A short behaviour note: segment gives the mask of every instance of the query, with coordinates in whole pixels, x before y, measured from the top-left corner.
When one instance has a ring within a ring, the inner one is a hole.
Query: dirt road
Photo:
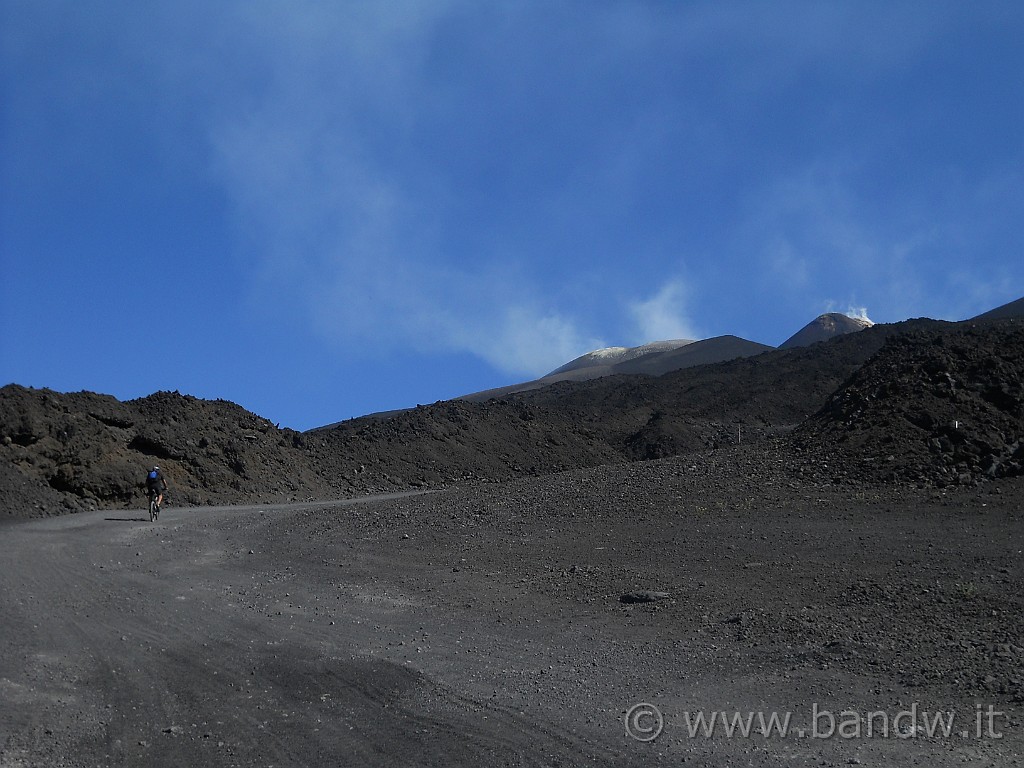
[[[381,638],[420,637],[429,608],[380,588],[369,592],[343,576],[311,584],[308,563],[269,560],[262,535],[269,524],[310,506],[293,507],[169,509],[152,526],[142,513],[99,512],[6,526],[0,532],[1,606],[5,652],[0,660],[0,765],[397,765],[572,764],[600,751],[529,716],[465,694],[460,688],[423,674],[418,667],[376,652]],[[350,567],[361,557],[355,553],[345,556]]]
[[[339,504],[166,510],[155,525],[140,512],[100,512],[0,526],[0,766],[597,765],[1015,765],[1020,756],[1021,590],[1024,523],[1014,497],[1020,486],[911,503],[889,496],[797,488],[747,471],[748,484],[715,485],[722,474],[673,460],[432,494]],[[782,736],[689,735],[686,720],[696,712],[789,713],[804,732]],[[836,729],[843,711],[889,717],[890,737]],[[950,737],[916,731],[922,721],[895,717],[912,708],[917,715],[950,710],[960,719]],[[999,737],[971,730],[990,706]]]

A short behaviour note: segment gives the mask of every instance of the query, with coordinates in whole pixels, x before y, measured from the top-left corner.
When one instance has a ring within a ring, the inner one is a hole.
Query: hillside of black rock
[[[894,336],[828,400],[823,408],[793,435],[793,445],[836,471],[863,479],[941,486],[974,483],[985,478],[1019,476],[1024,466],[1024,325],[1013,319],[994,323],[974,323],[916,331]]]
[[[141,480],[148,465],[161,464],[171,485],[171,504],[211,504],[339,498],[369,493],[485,482],[685,454],[763,441],[764,450],[785,451],[796,472],[820,474],[824,480],[966,482],[1020,472],[1020,329],[1013,321],[968,325],[916,320],[870,328],[810,346],[675,371],[662,376],[622,375],[581,382],[568,382],[487,402],[447,401],[402,412],[390,418],[361,418],[304,434],[281,428],[233,404],[165,392],[128,402],[89,393],[63,394],[11,385],[0,389],[0,508],[4,516],[49,514],[94,506],[125,507],[143,504]]]
[[[335,489],[316,473],[316,463],[304,449],[301,433],[278,429],[271,423],[227,401],[208,401],[166,392],[123,403],[112,397],[85,392],[65,394],[10,385],[0,389],[0,456],[4,481],[0,486],[0,507],[6,514],[43,514],[99,506],[116,507],[143,503],[142,479],[148,467],[159,463],[171,486],[173,502],[181,504],[232,502],[252,498],[255,492],[277,498],[330,494]]]
[[[380,487],[432,487],[470,480],[498,481],[524,475],[546,474],[573,468],[665,457],[752,441],[783,433],[817,411],[829,396],[894,333],[934,325],[934,321],[915,321],[874,328],[807,348],[768,352],[757,356],[674,371],[661,376],[621,375],[579,382],[565,382],[487,402],[449,401],[402,412],[388,419],[357,418],[307,435],[322,461],[350,484],[368,472]]]

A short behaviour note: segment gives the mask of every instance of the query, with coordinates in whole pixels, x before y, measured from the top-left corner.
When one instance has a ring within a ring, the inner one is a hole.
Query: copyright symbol
[[[662,733],[664,726],[664,719],[660,710],[654,705],[647,703],[641,703],[633,706],[626,713],[624,722],[627,736],[641,742],[649,742],[655,740]]]

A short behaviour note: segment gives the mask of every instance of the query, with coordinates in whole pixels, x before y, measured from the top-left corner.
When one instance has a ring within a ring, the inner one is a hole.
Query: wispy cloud
[[[206,105],[213,173],[226,190],[247,257],[253,259],[253,288],[258,303],[285,302],[308,317],[317,333],[346,352],[370,355],[402,350],[469,352],[510,374],[539,374],[603,343],[559,298],[559,289],[530,267],[531,255],[483,238],[470,249],[450,251],[440,230],[456,216],[445,159],[418,145],[438,115],[432,97],[447,98],[425,75],[428,59],[442,55],[435,32],[466,6],[458,2],[303,6],[300,10],[236,5],[222,23],[234,25],[232,49],[249,60],[238,81],[224,81]],[[458,152],[456,144],[445,144],[439,150]],[[467,220],[467,233],[480,226]]]
[[[460,327],[449,329],[448,341],[481,357],[499,369],[515,374],[525,373],[535,375],[545,373],[584,352],[606,346],[602,340],[586,336],[578,329],[576,321],[563,315],[527,305],[510,305],[504,307],[499,316],[490,320],[494,327],[471,328],[460,323]]]
[[[695,339],[699,338],[687,316],[686,307],[687,289],[682,280],[676,279],[668,282],[649,298],[633,302],[628,306],[637,332],[636,341],[641,344],[656,341],[674,339]]]
[[[540,375],[587,351],[604,346],[603,340],[584,331],[577,320],[530,296],[533,292],[526,278],[504,269],[472,272],[393,260],[388,254],[373,264],[336,262],[329,278],[324,280],[315,294],[315,323],[323,335],[353,351],[371,354],[410,347],[425,352],[468,352],[490,363],[497,369],[512,375]]]
[[[887,210],[887,216],[881,219],[874,209],[875,201],[865,199],[860,189],[863,185],[862,168],[847,155],[818,160],[798,171],[775,179],[757,192],[756,204],[747,214],[737,246],[753,256],[766,293],[790,301],[799,298],[810,311],[840,311],[868,299],[888,319],[901,319],[919,305],[933,276],[921,266],[930,250],[941,243],[947,228],[894,206]]]
[[[721,126],[754,124],[769,102],[805,107],[790,96],[808,76],[859,82],[881,76],[917,55],[949,20],[941,11],[920,20],[915,6],[897,3],[868,13],[834,6],[767,11],[758,3],[619,6],[576,14],[541,3],[487,8],[462,0],[406,1],[390,3],[225,3],[166,14],[171,46],[139,24],[139,40],[158,53],[170,103],[188,104],[208,140],[210,177],[223,188],[241,242],[238,251],[257,303],[286,305],[326,340],[348,350],[413,348],[469,352],[508,372],[536,374],[633,328],[636,341],[696,336],[688,307],[706,293],[729,294],[728,287],[704,285],[694,298],[682,280],[671,280],[632,304],[622,299],[676,272],[667,245],[684,229],[701,235],[699,250],[721,260],[720,282],[741,263],[750,295],[781,296],[816,305],[831,299],[867,301],[890,320],[924,308],[920,263],[950,232],[904,210],[873,211],[860,170],[877,143],[851,147],[828,144],[761,170],[760,143],[739,162]],[[588,267],[588,250],[600,253],[592,272],[600,275],[625,248],[648,237],[656,246],[627,285],[605,278],[593,297],[568,299],[564,284]],[[721,201],[742,188],[758,201],[703,217],[685,210],[689,200],[706,200],[704,185]],[[661,83],[636,97],[637,71]],[[612,97],[602,94],[606,82],[619,88]],[[732,166],[758,165],[755,174]],[[713,95],[698,84],[714,81]]]
[[[234,204],[240,229],[248,232],[262,290],[287,291],[325,337],[354,349],[396,348],[401,346],[471,352],[504,371],[535,374],[591,347],[600,335],[583,307],[566,304],[553,278],[539,240],[503,244],[499,239],[517,228],[501,210],[516,170],[508,164],[492,180],[494,197],[486,214],[508,225],[456,252],[449,249],[452,222],[473,206],[448,170],[459,158],[438,157],[419,144],[444,118],[438,105],[465,98],[427,75],[444,55],[437,35],[466,18],[466,4],[405,2],[397,6],[302,6],[301,12],[232,6],[233,46],[249,58],[245,78],[262,71],[261,82],[225,83],[223,98],[210,104],[209,120],[215,170]],[[859,65],[880,68],[909,46],[882,35],[868,53],[842,43],[849,14],[821,10],[790,26],[765,13],[764,24],[741,23],[739,14],[709,6],[665,15],[640,7],[627,14],[596,14],[576,31],[588,38],[585,67],[603,73],[646,46],[669,51],[675,43],[665,27],[682,34],[693,56],[715,56],[722,40],[780,69],[771,77],[746,64],[719,73],[729,81],[728,90],[750,107],[837,49],[843,58],[866,57]],[[756,225],[771,235],[770,257],[778,278],[803,291],[840,271],[848,275],[870,270],[886,276],[903,298],[912,293],[898,264],[900,252],[881,243],[854,212],[841,171],[812,169],[804,175],[774,181]],[[638,204],[654,156],[671,151],[679,115],[686,114],[693,131],[708,131],[696,104],[653,103],[637,110],[627,131],[595,133],[600,163],[568,169],[564,179],[537,194],[550,226],[583,232],[596,213]],[[479,168],[513,147],[481,144],[482,137],[493,134],[514,141],[516,90],[540,85],[539,101],[558,111],[557,90],[542,81],[526,83],[512,66],[495,82],[509,89],[503,102],[478,93],[480,109],[493,113],[490,126],[465,124],[461,133],[480,155]],[[625,315],[640,341],[697,336],[687,316],[685,284],[677,279],[629,306]],[[537,9],[522,8],[489,19],[516,34],[539,20]],[[621,302],[614,285],[605,285],[603,300],[609,307]],[[523,157],[544,174],[533,147]],[[526,70],[537,69],[539,61],[515,59]],[[514,259],[520,268],[503,271],[502,262]],[[458,153],[457,144],[445,143],[438,150]],[[483,51],[480,66],[496,66]],[[837,289],[827,283],[819,288],[826,296]],[[453,126],[445,125],[446,141],[451,142]],[[541,234],[540,219],[529,222]]]

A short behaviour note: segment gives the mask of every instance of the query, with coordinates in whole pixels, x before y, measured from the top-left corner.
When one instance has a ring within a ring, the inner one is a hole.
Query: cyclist
[[[150,499],[156,498],[156,503],[158,507],[162,504],[164,493],[167,489],[168,485],[160,470],[159,466],[153,466],[149,472],[146,479],[146,488]]]

